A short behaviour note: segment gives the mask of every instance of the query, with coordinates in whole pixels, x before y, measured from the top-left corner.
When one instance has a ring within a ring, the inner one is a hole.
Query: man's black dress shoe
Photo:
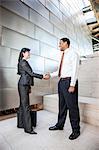
[[[33,134],[37,134],[37,132],[33,131],[30,132],[26,131],[25,130],[26,133]]]
[[[49,130],[63,130],[63,127],[57,127],[56,125],[51,127],[50,126]]]
[[[70,140],[73,140],[79,137],[80,133],[80,131],[78,132],[73,132],[69,137]]]

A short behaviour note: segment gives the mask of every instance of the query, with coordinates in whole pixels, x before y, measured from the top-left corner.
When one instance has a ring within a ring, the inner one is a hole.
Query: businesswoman
[[[22,48],[22,49],[19,55],[18,64],[18,73],[20,76],[20,78],[18,84],[18,89],[20,100],[20,104],[18,112],[17,125],[18,128],[24,128],[24,130],[26,133],[33,134],[38,134],[33,130],[32,126],[31,121],[30,111],[29,102],[29,95],[31,87],[32,86],[34,85],[34,77],[37,78],[41,79],[45,76],[38,74],[34,73],[32,69],[27,60],[28,59],[30,58],[30,49],[26,48]]]

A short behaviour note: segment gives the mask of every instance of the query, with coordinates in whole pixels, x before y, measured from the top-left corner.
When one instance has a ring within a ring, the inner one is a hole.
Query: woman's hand
[[[44,74],[43,77],[43,79],[47,80],[50,79],[50,74]]]

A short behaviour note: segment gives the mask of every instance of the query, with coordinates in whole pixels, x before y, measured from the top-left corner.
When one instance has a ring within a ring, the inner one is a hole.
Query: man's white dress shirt
[[[77,52],[74,51],[69,48],[64,51],[64,55],[61,71],[61,75],[60,78],[72,77],[71,78],[70,86],[75,86],[76,81],[78,77],[78,73],[79,63],[79,54],[78,56]],[[61,61],[61,57],[60,59],[58,67],[58,70],[50,74],[52,78],[53,77],[58,76],[60,63]],[[61,56],[63,52],[63,51],[61,51]]]

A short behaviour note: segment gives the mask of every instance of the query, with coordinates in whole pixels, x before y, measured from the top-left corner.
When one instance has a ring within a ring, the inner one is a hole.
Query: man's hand
[[[48,73],[43,75],[43,79],[47,80],[50,79],[50,74]]]
[[[70,86],[68,90],[69,93],[73,93],[75,91],[75,87],[74,86]]]

